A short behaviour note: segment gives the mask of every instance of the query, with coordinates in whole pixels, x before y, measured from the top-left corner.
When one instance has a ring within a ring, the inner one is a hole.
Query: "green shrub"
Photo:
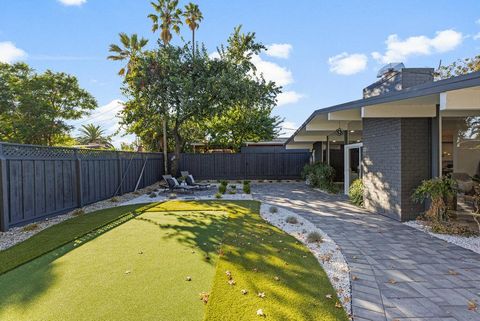
[[[423,181],[414,191],[412,195],[413,201],[420,203],[430,199],[430,205],[425,214],[425,218],[430,221],[442,221],[444,222],[448,220],[448,205],[447,207],[448,200],[455,196],[457,189],[455,180],[446,176]]]
[[[349,198],[352,203],[360,207],[364,205],[363,194],[364,188],[362,179],[358,179],[354,180],[349,189]]]
[[[316,187],[331,193],[337,193],[338,189],[334,183],[335,173],[335,169],[331,166],[325,163],[316,162],[318,163],[304,165],[302,172],[302,178],[308,181],[311,186]]]
[[[250,184],[244,184],[243,187],[243,192],[246,194],[251,194],[251,188]]]
[[[228,180],[220,180],[220,185],[222,185],[227,186],[228,184]]]
[[[323,238],[322,238],[321,234],[315,231],[316,232],[310,232],[307,236],[307,242],[310,243],[319,243],[323,242]]]
[[[215,198],[220,199],[221,199],[223,194],[219,192],[215,194]]]
[[[243,183],[243,185],[247,185],[251,183],[251,181],[249,180],[244,180]]]
[[[237,186],[235,185],[230,185],[230,188],[234,190],[236,190]]]
[[[227,189],[226,185],[221,184],[220,186],[219,184],[218,191],[219,193],[224,194],[225,194]]]
[[[27,225],[22,228],[22,231],[26,231],[25,232],[37,230],[39,227],[39,225],[35,223],[34,223]]]
[[[236,189],[231,189],[231,191],[230,189],[228,193],[234,195],[232,194],[236,194]]]

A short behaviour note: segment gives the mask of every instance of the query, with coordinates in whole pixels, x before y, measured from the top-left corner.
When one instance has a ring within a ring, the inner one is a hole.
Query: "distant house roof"
[[[352,101],[328,107],[315,110],[299,128],[286,140],[284,144],[290,143],[297,134],[317,115],[338,111],[354,109],[358,109],[362,107],[376,105],[413,98],[438,94],[448,91],[467,88],[471,87],[480,86],[480,71],[468,74],[414,86],[397,91],[393,91],[382,95]]]
[[[248,142],[245,143],[245,146],[283,146],[286,142],[288,139],[288,137],[278,137],[280,138],[275,138],[269,141]]]

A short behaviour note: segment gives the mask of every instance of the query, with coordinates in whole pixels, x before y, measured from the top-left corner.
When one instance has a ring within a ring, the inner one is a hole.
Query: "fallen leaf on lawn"
[[[200,295],[200,300],[204,302],[206,304],[208,303],[209,295],[209,293],[205,292],[201,292]]]
[[[186,281],[191,281],[192,280],[191,276],[187,276],[186,279]]]
[[[227,270],[226,272],[225,272],[228,278],[231,279],[231,272]]]
[[[143,251],[139,251],[138,254],[141,254],[139,255],[143,254]]]
[[[265,315],[262,309],[258,309],[256,313],[258,317],[259,316],[264,317]]]
[[[130,274],[131,272],[132,271],[129,270],[125,271],[125,274]]]
[[[325,297],[328,299],[332,299],[332,294],[327,294]]]
[[[343,308],[342,304],[341,303],[337,301],[335,304],[335,307],[338,308]]]
[[[228,284],[232,286],[236,284],[235,280],[232,279],[228,281]]]
[[[258,297],[263,298],[265,298],[265,293],[264,292],[260,292],[256,295],[258,295]]]
[[[281,279],[277,276],[275,276],[274,279],[275,281],[279,281]]]
[[[245,289],[242,289],[241,292],[244,296],[245,295],[249,292]]]

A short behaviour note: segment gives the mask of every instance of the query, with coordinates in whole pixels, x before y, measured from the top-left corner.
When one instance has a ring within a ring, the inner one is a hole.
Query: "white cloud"
[[[57,0],[61,3],[66,6],[80,6],[88,1],[86,0]]]
[[[475,23],[480,25],[480,17],[478,20],[477,19]]]
[[[401,39],[395,34],[389,35],[386,41],[387,49],[384,55],[378,52],[373,52],[372,57],[381,63],[402,62],[407,60],[409,56],[420,55],[429,55],[435,53],[440,53],[450,51],[456,48],[463,42],[463,34],[450,29],[436,32],[436,36],[432,38],[422,35],[409,37],[403,40]]]
[[[294,91],[284,91],[277,96],[277,106],[281,106],[298,102],[302,97],[303,99],[303,95],[298,93]]]
[[[210,59],[220,59],[220,53],[219,55],[218,51],[217,51],[210,53],[209,56]]]
[[[289,137],[293,135],[297,128],[297,125],[293,122],[288,121],[284,121],[281,125],[281,130],[279,135],[285,137]]]
[[[116,99],[107,104],[99,107],[95,110],[89,115],[77,121],[70,123],[75,127],[75,131],[74,136],[78,135],[78,130],[82,125],[91,124],[98,125],[105,130],[105,135],[111,135],[115,134],[120,127],[118,113],[123,109],[123,101]],[[125,142],[129,143],[133,142],[135,138],[134,135],[128,135],[122,136],[122,133],[119,134],[112,137],[112,142],[115,147],[119,147],[121,142]]]
[[[17,48],[12,42],[8,41],[4,42],[0,42],[0,62],[7,63],[11,63],[22,59],[27,57],[27,56],[26,52],[21,49]]]
[[[285,86],[293,83],[293,79],[292,72],[286,68],[272,62],[267,61],[263,60],[260,56],[256,55],[252,57],[252,63],[256,66],[257,72],[262,73],[266,80],[270,81],[274,81],[277,85],[281,86]]]
[[[328,62],[330,66],[330,71],[337,74],[342,75],[352,75],[362,71],[366,69],[368,60],[367,56],[363,54],[349,54],[345,52],[340,54],[329,58]]]
[[[290,54],[292,50],[292,45],[288,44],[272,44],[267,46],[267,50],[265,53],[269,56],[273,57],[286,59],[289,58]]]
[[[479,40],[480,38],[480,32],[475,35],[473,37],[474,40]]]

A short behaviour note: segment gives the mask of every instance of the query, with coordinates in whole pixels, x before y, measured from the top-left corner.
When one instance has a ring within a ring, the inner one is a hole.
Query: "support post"
[[[327,136],[326,139],[326,162],[329,166],[330,164],[330,143],[329,136]]]
[[[439,111],[439,105],[437,105],[437,111],[436,117],[431,119],[431,178],[439,177],[441,174],[441,157],[440,159],[441,151],[441,141],[440,143],[441,135],[441,119]]]
[[[76,183],[77,193],[77,206],[81,208],[82,207],[84,206],[83,193],[83,184],[82,169],[81,171],[82,166],[82,162],[78,155],[78,151],[76,149],[75,151],[75,173],[77,180],[76,179],[77,185]]]
[[[119,185],[120,184],[117,190],[113,196],[117,196],[116,195],[119,191],[120,195],[123,195],[123,178],[122,161],[118,151],[117,153],[116,151],[117,158],[118,178]]]
[[[8,193],[7,169],[7,161],[3,154],[3,145],[0,144],[0,231],[4,232],[9,230],[9,214]]]

